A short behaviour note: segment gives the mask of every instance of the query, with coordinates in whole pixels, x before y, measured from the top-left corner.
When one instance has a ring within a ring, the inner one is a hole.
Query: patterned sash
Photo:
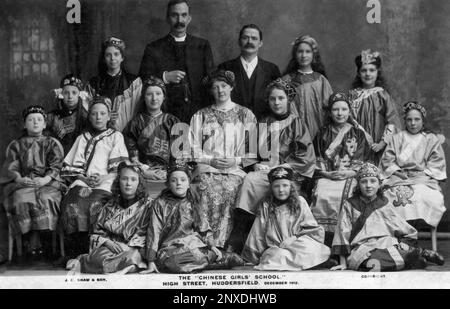
[[[340,129],[337,135],[328,148],[325,152],[325,156],[329,159],[331,160],[334,156],[336,151],[336,148],[341,145],[344,137],[350,130],[352,127],[352,125],[346,122],[344,127]]]
[[[95,149],[99,141],[111,135],[116,131],[112,129],[107,129],[106,131],[94,137],[88,132],[83,133],[85,139],[88,141],[85,149],[84,156],[87,159],[84,165],[84,170],[87,171],[89,167],[95,153]]]
[[[114,213],[111,217],[107,219],[104,225],[107,229],[115,234],[122,234],[126,242],[135,232],[135,227],[139,224],[140,220],[140,214],[144,209],[141,201],[138,201],[126,209],[121,210],[118,212]],[[116,209],[121,207],[116,206]]]
[[[352,98],[354,97],[352,95],[351,102],[352,110],[354,114],[355,120],[358,112],[361,105],[362,101],[375,94],[381,91],[383,91],[383,88],[379,87],[373,87],[375,88],[367,89],[354,90],[350,92],[356,93],[356,98]]]
[[[355,118],[354,118],[351,120],[354,126],[363,132],[364,136],[370,147],[374,144],[374,141],[371,135],[359,124]]]

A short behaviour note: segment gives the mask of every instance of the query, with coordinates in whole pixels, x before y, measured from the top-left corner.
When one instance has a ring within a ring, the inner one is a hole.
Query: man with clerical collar
[[[258,26],[253,24],[243,25],[239,35],[239,45],[241,49],[241,53],[239,57],[225,62],[219,65],[219,69],[232,71],[236,77],[236,83],[231,95],[232,101],[251,109],[255,115],[259,120],[268,110],[268,105],[265,99],[266,95],[265,90],[266,86],[272,81],[281,76],[279,69],[276,65],[258,57],[258,50],[263,46],[262,32]]]
[[[167,86],[167,99],[165,103],[165,111],[177,117],[184,122],[189,123],[191,116],[205,104],[206,100],[201,84],[202,78],[210,73],[214,69],[213,57],[210,45],[207,40],[187,34],[187,27],[191,21],[190,8],[186,0],[170,0],[167,6],[167,12],[166,19],[170,27],[169,35],[152,42],[146,46],[142,60],[139,74],[141,78],[147,78],[152,75],[163,79]]]

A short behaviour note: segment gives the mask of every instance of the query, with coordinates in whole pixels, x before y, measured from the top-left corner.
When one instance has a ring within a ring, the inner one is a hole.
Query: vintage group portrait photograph
[[[450,18],[450,1],[440,0],[3,0],[0,4],[0,130],[0,288],[85,288],[133,288],[179,290],[210,289],[225,290],[213,299],[193,298],[179,293],[172,303],[277,303],[277,295],[257,290],[361,288],[450,288],[450,186],[447,180],[447,163],[450,153]],[[252,288],[251,296],[241,292]]]

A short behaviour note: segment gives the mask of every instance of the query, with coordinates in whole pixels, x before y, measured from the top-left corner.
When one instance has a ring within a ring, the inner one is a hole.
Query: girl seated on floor
[[[385,197],[380,189],[380,174],[377,167],[369,163],[365,163],[357,173],[358,186],[352,197],[345,201],[340,214],[333,241],[332,253],[340,256],[340,265],[331,268],[331,270],[340,270],[349,269],[363,271],[393,271],[407,269],[418,269],[425,268],[428,262],[440,265],[445,264],[442,256],[434,251],[423,249],[417,247],[417,231],[400,216],[392,203]]]
[[[264,270],[297,271],[309,269],[315,267],[332,265],[332,260],[329,260],[331,250],[323,244],[325,231],[315,220],[305,199],[298,195],[292,182],[294,175],[292,168],[281,166],[271,170],[268,176],[271,188],[271,193],[261,204],[258,215],[253,224],[242,253],[242,257],[247,261],[255,265],[255,269]]]
[[[160,272],[185,273],[207,269],[224,269],[244,265],[244,261],[236,253],[227,253],[210,245],[214,243],[212,231],[208,232],[204,235],[197,233],[199,221],[194,205],[193,197],[189,189],[191,173],[187,164],[181,161],[175,161],[170,164],[167,174],[168,176],[167,187],[154,202],[150,212],[146,244],[146,255],[148,263],[148,269],[142,273]]]
[[[113,197],[102,209],[94,226],[93,232],[90,236],[90,253],[81,255],[76,259],[70,260],[67,265],[68,269],[78,270],[82,273],[94,273],[98,274],[109,273],[118,273],[123,274],[137,271],[140,269],[146,269],[147,265],[143,261],[142,257],[139,250],[145,246],[145,231],[149,208],[151,204],[151,199],[147,197],[139,170],[137,166],[128,162],[122,162],[118,168],[118,175],[112,187]]]
[[[307,198],[308,194],[306,189],[314,173],[316,159],[312,142],[307,128],[303,120],[291,112],[291,104],[295,97],[296,93],[292,85],[278,78],[267,86],[267,101],[270,113],[259,122],[259,162],[253,165],[254,171],[247,174],[244,179],[237,197],[233,229],[228,242],[228,248],[237,252],[241,252],[261,202],[271,189],[267,176],[271,168],[278,166],[282,164],[293,169],[294,173],[293,184],[297,186],[301,195]]]
[[[25,133],[20,137],[9,144],[6,151],[6,158],[0,176],[0,184],[4,184],[3,191],[4,198],[3,203],[8,217],[9,227],[14,234],[26,234],[30,236],[30,254],[33,259],[43,258],[44,252],[40,239],[41,231],[56,231],[60,211],[61,191],[61,180],[59,174],[63,159],[63,148],[59,141],[52,137],[43,135],[43,131],[46,126],[46,111],[40,106],[36,105],[27,107],[23,112]]]

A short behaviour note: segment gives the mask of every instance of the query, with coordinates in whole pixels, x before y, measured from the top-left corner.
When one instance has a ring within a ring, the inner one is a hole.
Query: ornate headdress
[[[292,41],[292,45],[298,45],[302,43],[306,43],[306,44],[310,45],[314,53],[318,51],[318,44],[316,40],[312,37],[309,35],[304,35],[297,37],[293,43]]]
[[[126,46],[123,40],[113,37],[111,37],[106,40],[105,40],[103,44],[105,49],[110,46],[113,46],[118,48],[122,52],[125,50]]]
[[[159,78],[154,76],[150,76],[143,81],[143,85],[144,85],[143,89],[145,89],[151,86],[156,86],[162,89],[165,97],[166,95],[166,87],[164,81]]]
[[[222,81],[233,87],[235,86],[235,76],[233,72],[232,71],[224,70],[217,70],[213,72],[208,76],[204,78],[203,78],[202,82],[205,87],[210,88],[212,85],[213,81],[218,81],[216,80]]]
[[[46,114],[45,110],[42,106],[38,105],[31,105],[33,106],[29,106],[22,111],[23,120],[25,121],[28,115],[34,113],[39,113],[43,115],[45,120],[46,116]]]
[[[379,68],[380,66],[381,68],[381,60],[380,53],[376,51],[372,52],[369,48],[368,50],[363,50],[360,55],[358,55],[355,59],[355,63],[358,68],[362,67],[362,65],[369,64],[373,64]]]
[[[97,104],[104,104],[107,108],[110,113],[112,110],[112,103],[110,99],[106,97],[102,96],[95,96],[92,100],[89,106],[89,110],[91,110],[92,107]]]
[[[68,85],[77,87],[80,91],[83,89],[83,85],[81,80],[76,76],[73,74],[69,74],[65,76],[64,76],[61,81],[60,84],[60,88],[63,88]]]
[[[172,173],[176,171],[180,171],[185,172],[188,176],[190,179],[191,177],[193,167],[185,160],[183,159],[172,159],[169,163],[168,167],[167,168],[167,178],[169,178]]]
[[[335,93],[334,93],[329,97],[328,104],[329,109],[331,109],[332,105],[336,102],[341,101],[346,101],[349,106],[350,104],[349,98],[347,94],[342,92],[337,92]]]
[[[140,166],[141,165],[132,162],[128,160],[124,161],[123,161],[118,165],[117,174],[120,175],[121,170],[125,168],[128,168],[134,171],[139,174],[141,173]]]
[[[423,118],[426,118],[426,114],[427,114],[425,107],[424,107],[419,103],[415,101],[411,101],[406,103],[405,103],[403,107],[403,111],[405,115],[411,110],[413,109],[417,110],[422,114]]]
[[[380,172],[378,168],[374,165],[370,163],[364,163],[358,171],[356,175],[356,178],[359,182],[362,178],[369,177],[375,177],[379,179],[380,181]]]
[[[280,88],[284,90],[287,96],[289,101],[291,101],[295,98],[296,94],[296,91],[294,87],[289,83],[280,78],[277,78],[277,79],[273,81],[267,85],[266,89],[270,91],[273,88]],[[270,94],[269,92],[268,95]]]
[[[293,178],[294,174],[292,169],[287,167],[281,166],[273,169],[269,171],[268,178],[270,183],[274,182],[276,180],[285,179],[289,180],[293,180]]]

